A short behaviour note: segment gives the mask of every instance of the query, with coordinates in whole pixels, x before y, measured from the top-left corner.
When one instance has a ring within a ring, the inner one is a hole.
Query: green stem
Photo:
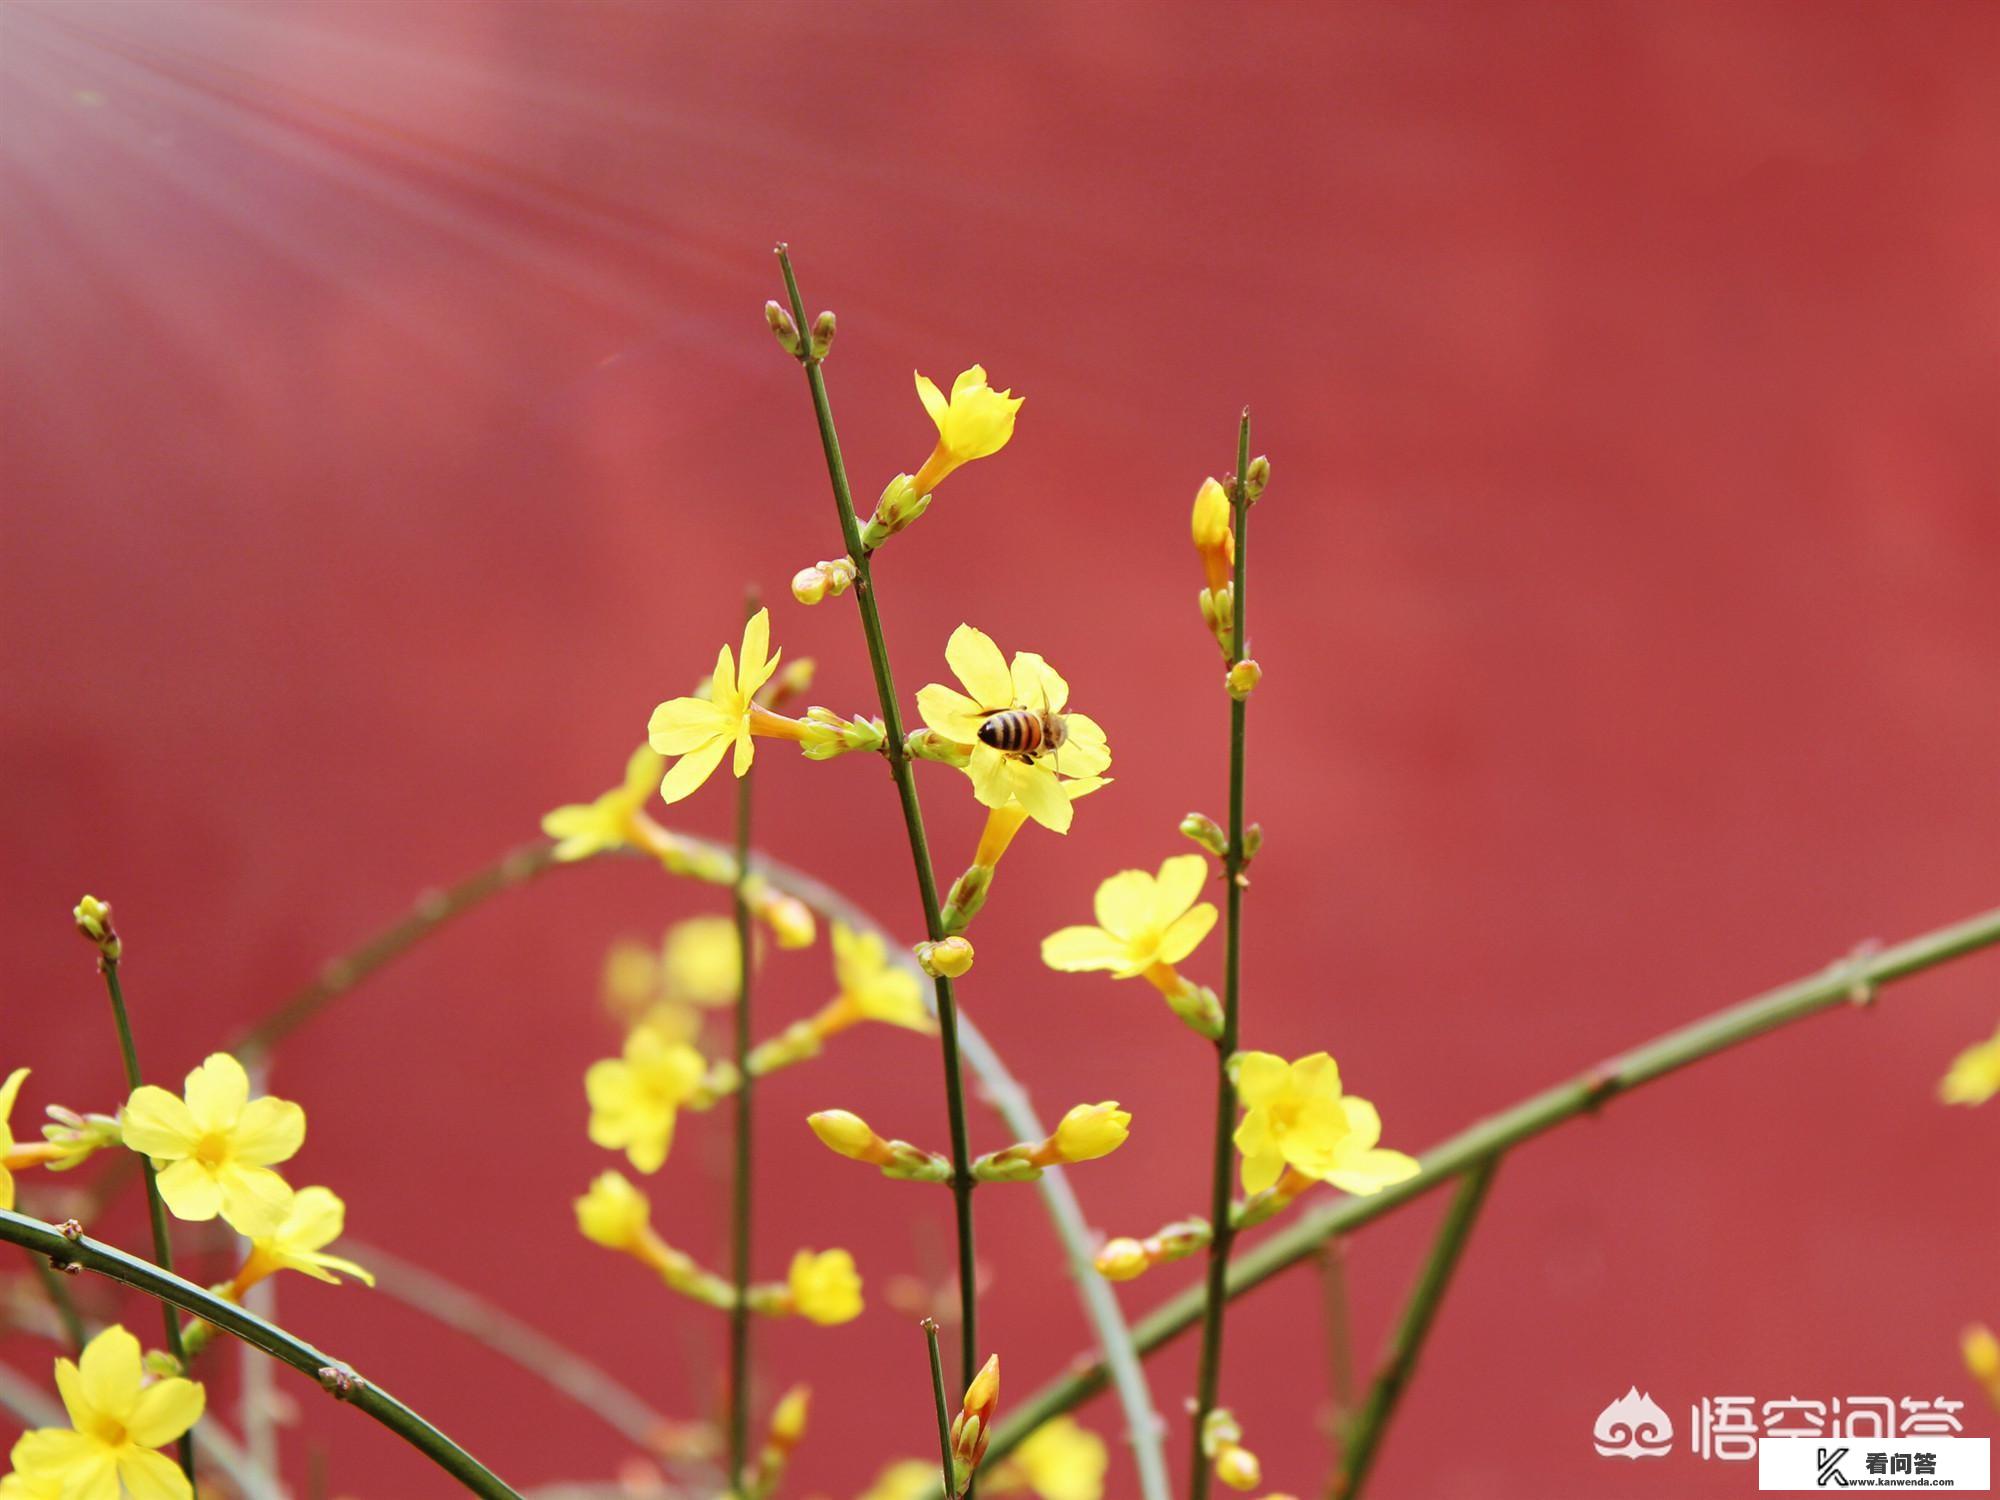
[[[948,1497],[954,1493],[954,1485],[950,1430],[949,1405],[945,1387],[936,1320],[926,1317],[921,1323],[927,1342],[941,1459],[942,1495]]]
[[[1314,1254],[1329,1239],[1352,1232],[1471,1170],[1479,1163],[1682,1068],[1832,1008],[1871,1001],[1882,988],[1971,953],[2000,944],[2000,908],[1893,946],[1840,961],[1824,970],[1669,1032],[1469,1127],[1424,1154],[1420,1175],[1368,1197],[1344,1197],[1309,1213],[1235,1261],[1228,1274],[1228,1295],[1236,1298]],[[1039,1425],[1105,1388],[1108,1374],[1102,1362],[1092,1361],[1040,1389],[1013,1410],[996,1431],[988,1458],[1002,1457]],[[1202,1289],[1192,1289],[1161,1304],[1133,1329],[1135,1347],[1143,1355],[1156,1351],[1202,1320],[1206,1300]]]
[[[947,936],[915,782],[907,751],[899,704],[873,584],[870,557],[863,544],[819,358],[813,357],[803,301],[786,246],[776,247],[794,319],[803,336],[800,358],[807,379],[846,549],[858,575],[854,584],[886,734],[885,752],[899,797],[922,902],[928,940],[939,943]],[[961,1370],[969,1387],[977,1370],[976,1281],[971,1164],[959,1051],[958,1018],[950,981],[940,975],[934,981],[954,1170],[952,1186],[957,1229],[961,1319]]]
[[[470,1491],[493,1500],[520,1500],[516,1492],[421,1416],[373,1382],[360,1378],[348,1367],[286,1331],[164,1269],[84,1235],[71,1238],[58,1227],[12,1211],[0,1210],[0,1241],[21,1245],[54,1261],[73,1263],[159,1300],[169,1308],[186,1311],[304,1373],[399,1436],[442,1467]]]
[[[80,1355],[87,1341],[87,1330],[64,1279],[44,1257],[31,1255],[30,1259],[45,1294],[50,1302],[74,1353]]]
[[[1241,919],[1243,888],[1246,701],[1230,694],[1229,828],[1224,873],[1227,884],[1223,1029],[1216,1042],[1217,1099],[1211,1177],[1211,1237],[1205,1279],[1203,1329],[1192,1424],[1191,1500],[1207,1500],[1212,1470],[1202,1449],[1205,1420],[1218,1401],[1229,1258],[1236,1231],[1230,1220],[1237,1099],[1231,1067],[1238,1045],[1240,1014]],[[1246,407],[1239,423],[1238,453],[1231,495],[1235,533],[1230,665],[1243,658],[1245,639],[1249,437],[1251,421]]]
[[[1351,1304],[1346,1272],[1344,1240],[1332,1238],[1317,1252],[1322,1266],[1322,1296],[1327,1335],[1331,1416],[1329,1430],[1337,1453],[1344,1451],[1353,1414],[1354,1368]]]
[[[730,1312],[728,1394],[728,1476],[732,1494],[745,1495],[750,1395],[750,1308],[747,1294],[751,1275],[753,1104],[754,1079],[748,1064],[751,1047],[752,929],[745,884],[749,861],[751,818],[751,774],[738,777],[735,824],[735,879],[731,892],[740,966],[738,1001],[735,1008],[734,1057],[739,1081],[734,1100],[734,1152],[732,1182],[731,1268],[734,1297]],[[757,605],[754,593],[747,601],[747,612],[754,615]]]
[[[119,976],[120,960],[103,953],[99,966],[104,976],[120,1046],[129,1091],[137,1091],[143,1082],[127,1006]],[[170,1274],[173,1269],[172,1247],[166,1207],[158,1188],[156,1170],[150,1158],[140,1157],[148,1201],[150,1224],[156,1263]],[[189,1363],[180,1324],[171,1307],[163,1308],[166,1347],[185,1372]],[[192,1430],[182,1436],[178,1445],[180,1463],[192,1491],[195,1487],[195,1456]]]
[[[1483,1159],[1461,1178],[1390,1343],[1388,1351],[1345,1442],[1337,1477],[1331,1489],[1331,1500],[1358,1500],[1393,1413],[1415,1370],[1417,1360],[1502,1159],[1497,1152]]]

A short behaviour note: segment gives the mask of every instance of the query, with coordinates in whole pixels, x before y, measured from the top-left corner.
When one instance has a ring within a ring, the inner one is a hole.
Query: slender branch
[[[948,1498],[954,1492],[950,1419],[939,1345],[937,1321],[927,1317],[921,1324],[927,1341],[941,1459],[942,1494]]]
[[[1501,1161],[1502,1153],[1493,1153],[1471,1168],[1460,1180],[1365,1401],[1349,1431],[1329,1500],[1358,1500],[1396,1407],[1413,1375],[1419,1355],[1469,1238]]]
[[[754,1077],[748,1063],[751,1047],[752,930],[744,880],[749,866],[752,776],[748,771],[737,779],[734,863],[736,877],[731,892],[740,967],[739,986],[734,1022],[734,1060],[739,1081],[734,1098],[734,1142],[732,1184],[731,1272],[734,1297],[730,1311],[727,1433],[727,1469],[731,1494],[744,1495],[750,1399],[750,1309],[748,1294],[751,1273],[753,1102]],[[757,605],[754,591],[746,602],[748,614],[754,615]]]
[[[74,1353],[80,1355],[87,1341],[87,1330],[64,1278],[54,1270],[45,1257],[30,1255],[30,1259],[45,1294]]]
[[[1368,1197],[1343,1197],[1300,1218],[1233,1262],[1228,1277],[1228,1295],[1238,1297],[1315,1253],[1329,1239],[1352,1232],[1471,1170],[1479,1163],[1682,1068],[1832,1008],[1872,1002],[1880,990],[1923,971],[2000,943],[2000,908],[1884,949],[1858,953],[1813,974],[1664,1034],[1481,1121],[1436,1146],[1421,1158],[1421,1174]],[[1107,1374],[1102,1361],[1088,1361],[1016,1405],[995,1433],[988,1460],[1004,1456],[1037,1426],[1106,1388]],[[1202,1320],[1205,1297],[1199,1288],[1167,1300],[1133,1328],[1134,1344],[1142,1355],[1156,1351]]]
[[[912,767],[906,749],[900,708],[873,585],[870,555],[864,548],[820,362],[806,336],[799,355],[811,395],[845,545],[857,572],[854,586],[886,733],[886,754],[899,797],[923,907],[927,937],[935,943],[947,937]],[[961,1313],[960,1348],[963,1383],[970,1385],[977,1369],[977,1284],[971,1195],[976,1182],[971,1173],[958,1035],[959,1023],[950,980],[940,975],[934,979],[954,1171],[952,1184],[957,1231]],[[776,248],[795,322],[802,333],[810,327],[786,246]]]
[[[1238,1046],[1240,1014],[1241,920],[1243,890],[1246,700],[1230,693],[1229,829],[1223,874],[1227,883],[1223,1030],[1216,1041],[1217,1096],[1211,1178],[1210,1240],[1205,1280],[1203,1330],[1192,1416],[1191,1500],[1207,1500],[1212,1469],[1203,1450],[1204,1423],[1218,1400],[1229,1258],[1236,1232],[1230,1220],[1237,1097],[1231,1066]],[[1249,414],[1246,407],[1239,422],[1238,453],[1230,494],[1234,525],[1234,568],[1231,603],[1231,667],[1244,656],[1246,612]]]
[[[375,1273],[378,1293],[424,1313],[441,1324],[474,1339],[584,1407],[641,1448],[653,1450],[670,1420],[607,1372],[549,1336],[461,1286],[377,1246],[347,1238],[341,1248]]]
[[[103,974],[117,1032],[129,1091],[141,1088],[143,1079],[120,977],[120,959],[109,949],[100,951],[99,968]],[[157,1172],[150,1158],[141,1157],[156,1264],[171,1274],[174,1265],[167,1211],[157,1183]],[[165,1347],[185,1371],[189,1363],[180,1323],[171,1306],[162,1309],[165,1331]],[[192,1429],[182,1435],[177,1444],[180,1464],[192,1490],[196,1489],[194,1443]]]
[[[177,1308],[190,1313],[313,1378],[333,1395],[369,1415],[442,1467],[470,1491],[491,1500],[520,1500],[516,1492],[414,1410],[347,1366],[286,1331],[164,1269],[80,1233],[73,1238],[56,1226],[12,1211],[0,1210],[0,1240],[20,1245],[58,1262],[73,1263],[159,1300],[171,1310]]]
[[[1351,1305],[1346,1269],[1345,1242],[1335,1236],[1317,1251],[1322,1269],[1322,1297],[1327,1337],[1331,1409],[1329,1429],[1337,1454],[1344,1452],[1354,1409],[1354,1366]]]

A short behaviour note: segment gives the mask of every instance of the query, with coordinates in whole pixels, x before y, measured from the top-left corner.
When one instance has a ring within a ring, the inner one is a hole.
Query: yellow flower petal
[[[205,1398],[203,1387],[194,1381],[182,1378],[166,1378],[158,1381],[138,1394],[125,1421],[129,1441],[147,1448],[159,1448],[176,1440],[199,1420],[204,1410]]]
[[[933,381],[920,373],[913,372],[917,392],[926,411],[941,432],[948,407],[948,400]]]
[[[1042,959],[1048,967],[1067,972],[1085,972],[1095,970],[1114,970],[1127,967],[1126,946],[1113,936],[1094,926],[1070,926],[1062,929],[1044,939],[1041,948]]]
[[[1034,820],[1058,834],[1066,834],[1073,820],[1073,809],[1070,799],[1064,795],[1053,772],[1043,766],[1012,762],[1005,765],[1007,780],[1014,798],[1026,809]]]
[[[1368,1100],[1353,1096],[1346,1096],[1339,1100],[1347,1129],[1342,1151],[1358,1153],[1368,1151],[1377,1146],[1381,1135],[1381,1121],[1376,1107]]]
[[[719,765],[732,743],[727,737],[717,736],[698,748],[683,755],[668,772],[662,781],[660,792],[663,802],[670,804],[682,800],[701,787]]]
[[[117,1477],[132,1500],[190,1500],[191,1488],[189,1481],[173,1459],[153,1449],[126,1446],[116,1450]]]
[[[1150,917],[1154,884],[1153,877],[1141,870],[1123,870],[1100,883],[1094,899],[1094,914],[1100,927],[1122,938],[1129,938],[1144,931]]]
[[[1198,898],[1208,878],[1209,866],[1205,855],[1191,853],[1168,858],[1160,866],[1154,889],[1154,897],[1149,917],[1151,924],[1163,929],[1190,909]]]
[[[264,1095],[243,1107],[236,1127],[231,1134],[233,1156],[248,1166],[268,1166],[287,1160],[301,1148],[306,1132],[305,1111],[295,1103]]]
[[[227,1053],[214,1053],[187,1075],[185,1086],[186,1103],[197,1124],[205,1131],[227,1131],[233,1129],[249,1097],[249,1080],[240,1063]]]
[[[1012,678],[1005,659],[989,636],[968,624],[961,624],[952,634],[945,649],[947,662],[972,698],[983,708],[1004,709],[1013,705]]]
[[[120,1325],[112,1325],[90,1341],[83,1351],[79,1363],[82,1391],[90,1406],[108,1418],[122,1422],[132,1410],[138,1398],[142,1382],[141,1348],[137,1339]]]
[[[127,1147],[153,1158],[175,1158],[192,1153],[203,1131],[182,1099],[161,1087],[145,1084],[131,1094],[121,1114],[122,1136]]]
[[[1289,1084],[1290,1068],[1283,1058],[1267,1052],[1248,1051],[1239,1054],[1236,1079],[1238,1096],[1244,1105],[1254,1108],[1272,1102]]]
[[[1370,1196],[1386,1187],[1419,1175],[1421,1171],[1421,1163],[1401,1152],[1377,1149],[1361,1153],[1351,1161],[1345,1160],[1327,1175],[1327,1180],[1344,1191],[1359,1196]]]
[[[986,716],[985,710],[971,699],[942,684],[929,684],[918,690],[917,703],[919,715],[930,729],[946,739],[962,744],[971,745],[977,742],[978,731]]]
[[[1158,961],[1175,965],[1189,956],[1213,928],[1218,917],[1217,908],[1213,904],[1204,902],[1188,911],[1172,923],[1162,936],[1158,951]]]
[[[200,1163],[189,1157],[173,1162],[157,1175],[157,1187],[168,1208],[178,1217],[189,1222],[205,1222],[216,1217],[222,1206],[222,1192],[215,1176]]]
[[[730,717],[707,698],[681,697],[661,703],[653,710],[648,727],[649,749],[663,755],[684,755],[705,746],[714,737],[731,732]]]

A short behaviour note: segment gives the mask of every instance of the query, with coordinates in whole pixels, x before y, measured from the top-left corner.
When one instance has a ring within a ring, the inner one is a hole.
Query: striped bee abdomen
[[[1033,755],[1042,750],[1044,739],[1044,726],[1040,715],[1024,710],[1008,710],[988,716],[979,727],[978,736],[982,743],[1008,754]]]

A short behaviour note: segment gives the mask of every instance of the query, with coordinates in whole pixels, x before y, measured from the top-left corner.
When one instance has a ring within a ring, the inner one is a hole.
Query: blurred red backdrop
[[[1208,1056],[1145,992],[1041,969],[1036,940],[1084,914],[1101,876],[1178,851],[1181,813],[1222,809],[1226,723],[1185,523],[1198,480],[1228,466],[1242,402],[1277,475],[1256,519],[1251,811],[1270,830],[1248,912],[1247,1039],[1287,1054],[1328,1046],[1412,1150],[1615,1049],[1845,953],[1990,906],[2000,891],[1996,442],[1996,14],[1985,6],[848,6],[22,1],[1,10],[6,502],[0,564],[5,1064],[36,1068],[22,1108],[115,1101],[120,1078],[96,977],[66,913],[85,889],[116,901],[148,1070],[172,1077],[413,897],[531,834],[543,809],[610,785],[658,699],[688,690],[761,582],[786,651],[818,659],[822,702],[873,703],[851,602],[799,609],[783,581],[839,545],[804,390],[761,326],[776,237],[792,241],[809,302],[841,314],[830,383],[860,489],[920,462],[931,433],[909,381],[978,360],[1028,399],[1013,447],[963,474],[881,562],[883,605],[906,691],[932,677],[961,618],[1055,661],[1114,739],[1117,779],[1063,840],[1028,830],[982,920],[966,1003],[1048,1110],[1112,1094],[1135,1111],[1133,1144],[1076,1178],[1095,1225],[1142,1232],[1204,1199]],[[1450,1497],[1747,1493],[1742,1465],[1599,1460],[1587,1438],[1598,1408],[1636,1382],[1676,1415],[1698,1396],[1949,1395],[1990,1431],[1954,1352],[1961,1322],[1997,1315],[1990,1112],[1946,1111],[1931,1094],[1950,1053],[1992,1028],[1997,967],[1979,959],[1711,1063],[1534,1145],[1509,1163],[1380,1469],[1380,1493]],[[272,1083],[313,1121],[296,1175],[345,1194],[354,1232],[463,1279],[687,1416],[709,1410],[722,1328],[577,1237],[569,1200],[610,1159],[583,1138],[582,1070],[615,1044],[595,994],[605,944],[721,903],[614,861],[500,900],[358,992],[282,1052]],[[883,1459],[929,1451],[922,1342],[886,1282],[947,1264],[945,1197],[835,1168],[796,1121],[835,1102],[915,1139],[943,1139],[934,1051],[892,1034],[860,1037],[764,1091],[759,1268],[775,1275],[796,1244],[853,1246],[874,1294],[857,1325],[758,1330],[762,1369],[819,1392],[795,1493],[854,1494]],[[588,1414],[383,1297],[291,1281],[282,1310],[523,1484],[609,1473],[629,1448]],[[760,755],[759,837],[916,934],[916,905],[888,782],[861,760],[816,765]],[[1252,1295],[1231,1324],[1225,1385],[1277,1490],[1320,1487],[1325,1378],[1315,1277],[1301,1271]],[[1088,1344],[1036,1196],[994,1188],[979,1198],[990,1342],[1018,1399]],[[381,1431],[284,1376],[335,1479],[350,1494],[443,1494],[447,1482]],[[668,1237],[711,1259],[723,1249],[723,1116],[692,1119],[653,1194]],[[1440,1204],[1426,1199],[1353,1244],[1361,1348],[1376,1348]],[[922,767],[940,864],[961,866],[979,817],[956,775]],[[771,962],[760,1004],[789,1019],[828,993],[824,949]],[[1180,1459],[1191,1347],[1150,1364]],[[1179,1267],[1123,1291],[1134,1314],[1190,1279]],[[678,821],[721,833],[730,800],[712,787]],[[41,1378],[48,1347],[16,1335],[6,1359]]]

